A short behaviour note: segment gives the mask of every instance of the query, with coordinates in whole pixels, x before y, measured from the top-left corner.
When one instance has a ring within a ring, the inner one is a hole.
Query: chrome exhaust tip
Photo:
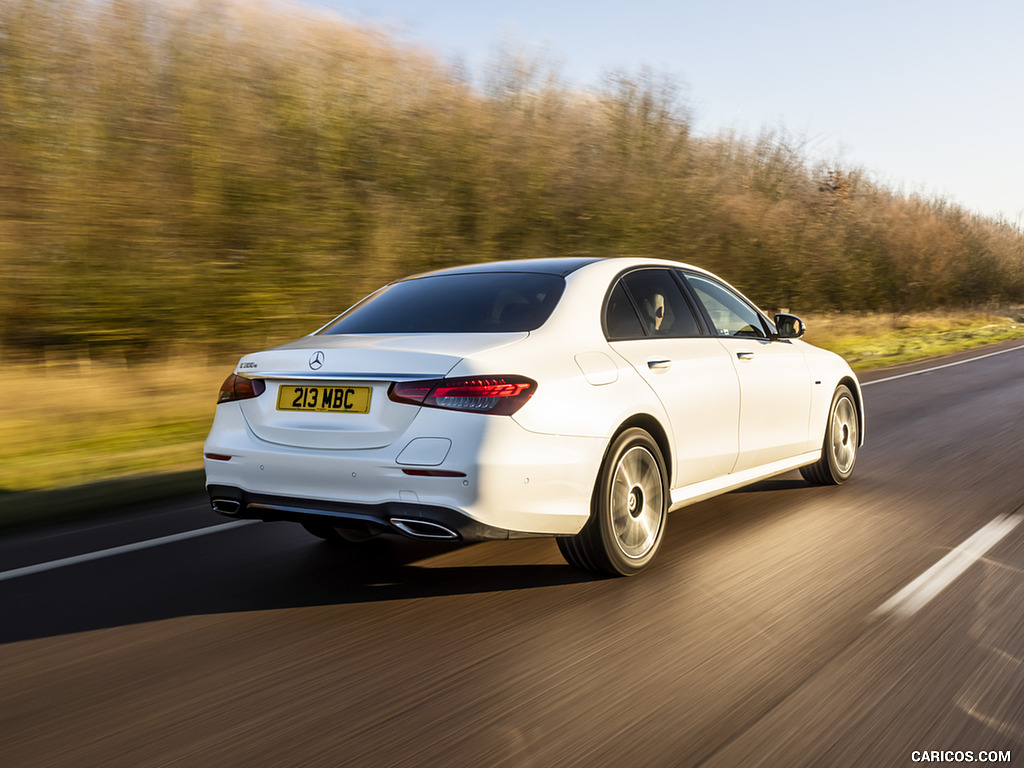
[[[214,511],[221,514],[233,516],[237,514],[241,508],[241,501],[230,499],[212,499],[211,504]]]
[[[405,535],[415,539],[442,541],[457,541],[460,537],[458,533],[440,524],[428,521],[403,518],[390,518],[390,523]]]

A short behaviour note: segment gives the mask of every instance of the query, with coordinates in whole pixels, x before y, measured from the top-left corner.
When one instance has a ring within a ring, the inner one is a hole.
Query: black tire
[[[657,444],[647,432],[637,427],[623,431],[613,440],[598,476],[592,499],[590,518],[580,533],[573,537],[562,537],[557,540],[560,551],[569,564],[584,571],[619,576],[630,576],[644,570],[653,560],[663,541],[669,501],[668,475],[663,457]]]
[[[860,428],[858,410],[851,390],[846,385],[840,385],[835,392],[830,406],[822,448],[822,455],[818,461],[800,469],[801,474],[809,483],[817,485],[837,485],[846,482],[852,474],[856,461],[860,440]]]

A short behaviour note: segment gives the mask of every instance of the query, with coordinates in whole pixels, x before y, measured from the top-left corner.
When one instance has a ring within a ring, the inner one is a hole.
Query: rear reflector
[[[466,473],[456,471],[421,469],[415,469],[403,468],[403,473],[412,476],[441,477],[447,477],[451,478],[460,477],[467,477]]]
[[[229,461],[232,457],[229,455],[225,455],[210,453],[204,453],[204,457],[208,459],[222,461]]]
[[[452,410],[504,415],[510,415],[520,409],[537,389],[537,383],[531,379],[516,375],[452,378],[393,383],[389,389],[388,395],[391,401]]]

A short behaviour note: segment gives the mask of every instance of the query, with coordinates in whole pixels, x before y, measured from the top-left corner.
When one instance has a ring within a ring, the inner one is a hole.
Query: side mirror
[[[775,315],[774,320],[777,330],[777,338],[782,339],[790,339],[799,338],[804,335],[806,328],[804,322],[798,317],[794,315],[781,313]]]

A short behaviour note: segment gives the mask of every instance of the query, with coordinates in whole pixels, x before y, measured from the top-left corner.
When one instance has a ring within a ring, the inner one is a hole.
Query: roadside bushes
[[[798,136],[767,130],[757,137],[695,135],[678,83],[648,71],[609,74],[594,90],[570,89],[551,66],[505,48],[475,88],[461,70],[374,31],[304,8],[228,0],[163,3],[152,0],[13,0],[0,7],[0,347],[10,356],[50,347],[95,356],[147,356],[184,342],[260,343],[313,328],[389,278],[456,263],[560,254],[647,255],[681,259],[719,271],[768,308],[905,311],[1024,299],[1024,237],[1018,227],[971,214],[948,202],[900,195],[872,181],[863,169],[826,166],[809,158]]]

